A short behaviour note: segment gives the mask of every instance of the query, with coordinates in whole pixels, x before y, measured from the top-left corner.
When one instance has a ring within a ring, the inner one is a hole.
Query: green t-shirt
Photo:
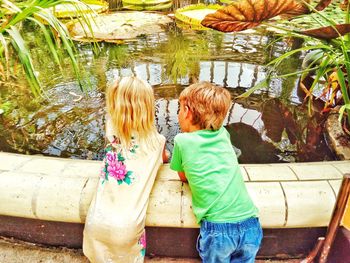
[[[258,215],[258,210],[254,205],[248,193],[241,174],[237,159],[230,140],[230,135],[224,127],[219,128],[221,129],[215,131],[207,130],[200,130],[188,133],[182,133],[175,136],[174,143],[174,148],[170,168],[179,172],[185,172],[192,194],[192,199],[193,211],[199,224],[203,218],[212,222],[238,222]]]

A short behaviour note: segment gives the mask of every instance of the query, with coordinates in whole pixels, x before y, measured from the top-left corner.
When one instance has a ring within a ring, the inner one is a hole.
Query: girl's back
[[[139,255],[142,263],[142,254],[145,247],[145,238],[141,236],[144,234],[145,217],[150,193],[159,167],[162,163],[162,153],[165,141],[164,137],[159,135],[160,142],[158,149],[151,149],[147,152],[141,154],[136,148],[134,152],[129,152],[129,156],[125,158],[124,163],[126,171],[130,173],[130,184],[125,183],[110,176],[108,181],[101,178],[99,184],[96,195],[91,204],[86,221],[86,225],[84,231],[84,242],[83,246],[85,255],[93,262],[138,262]]]
[[[101,173],[101,177],[96,194],[90,206],[85,224],[83,246],[84,254],[88,257],[91,262],[143,262],[145,251],[145,217],[150,193],[159,167],[163,161],[163,153],[165,142],[165,137],[159,134],[152,128],[147,137],[142,135],[140,140],[135,139],[127,140],[127,148],[120,138],[114,135],[113,143],[109,143],[105,149],[104,165]],[[111,118],[111,124],[107,126],[107,136],[113,134],[113,135],[120,134],[113,125],[113,118]],[[130,133],[135,133],[132,128]],[[136,134],[141,134],[139,130]],[[117,103],[124,103],[120,101]]]

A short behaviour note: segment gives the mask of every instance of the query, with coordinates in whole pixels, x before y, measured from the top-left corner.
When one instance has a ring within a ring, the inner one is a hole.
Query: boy
[[[236,156],[230,141],[230,135],[222,125],[231,104],[231,97],[229,92],[224,88],[212,85],[208,82],[201,82],[188,87],[181,92],[179,100],[180,104],[180,109],[178,117],[180,126],[183,133],[176,135],[174,142],[174,148],[170,168],[178,172],[181,180],[189,183],[192,195],[193,211],[200,226],[200,232],[197,243],[197,250],[204,263],[243,262],[254,262],[256,254],[259,249],[262,237],[262,230],[258,218],[258,211],[248,194],[242,178]]]

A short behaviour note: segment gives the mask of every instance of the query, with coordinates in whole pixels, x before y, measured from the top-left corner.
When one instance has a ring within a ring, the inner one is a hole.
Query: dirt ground
[[[81,249],[53,248],[44,247],[40,246],[30,243],[19,241],[7,238],[0,237],[0,263],[90,263],[87,259],[83,254]],[[200,260],[196,259],[176,258],[154,257],[147,257],[145,261],[147,263],[165,263],[169,262],[184,263],[200,263]],[[296,263],[301,261],[299,260],[285,260],[281,261],[271,260],[257,260],[256,263]]]

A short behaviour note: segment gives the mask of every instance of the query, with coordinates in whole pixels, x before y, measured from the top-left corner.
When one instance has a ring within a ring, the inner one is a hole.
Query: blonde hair
[[[139,142],[154,146],[155,139],[157,138],[157,131],[154,123],[155,113],[155,101],[152,87],[146,82],[136,77],[123,77],[113,85],[107,89],[106,97],[107,111],[111,119],[111,125],[115,136],[119,139],[120,143],[125,149],[131,146],[132,138]]]
[[[180,95],[179,100],[181,102],[186,106],[187,106],[192,113],[192,125],[198,125],[201,129],[212,130],[216,130],[220,129],[226,116],[228,111],[231,104],[231,96],[228,90],[227,90],[222,87],[214,85],[208,82],[199,82],[191,85],[183,90]]]

